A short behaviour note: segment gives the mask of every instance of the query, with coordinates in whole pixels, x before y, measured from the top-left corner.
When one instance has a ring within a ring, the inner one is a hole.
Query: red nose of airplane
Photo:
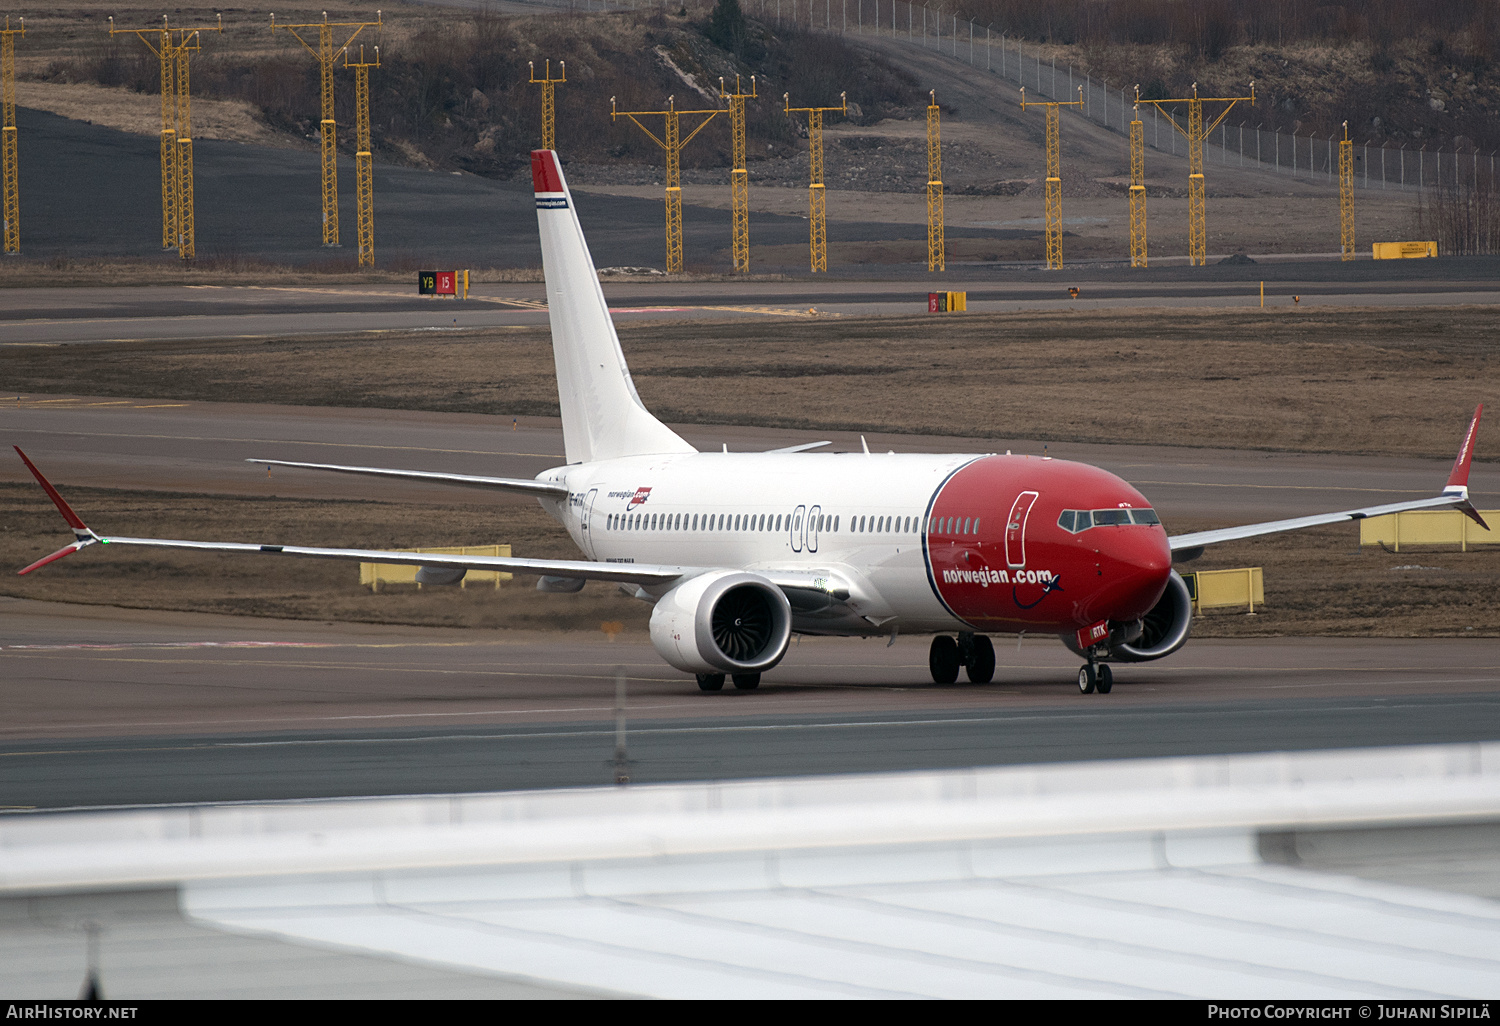
[[[1140,526],[1106,529],[1098,543],[1101,592],[1100,612],[1104,618],[1123,621],[1142,618],[1161,599],[1171,572],[1171,552],[1165,531],[1159,526]]]

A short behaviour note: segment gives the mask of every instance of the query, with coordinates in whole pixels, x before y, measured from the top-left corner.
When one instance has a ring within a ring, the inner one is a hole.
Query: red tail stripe
[[[555,151],[547,150],[535,150],[531,154],[534,188],[535,193],[558,193],[564,191]]]
[[[86,531],[90,530],[84,523],[18,446],[13,446],[27,467],[57,507],[70,527]]]

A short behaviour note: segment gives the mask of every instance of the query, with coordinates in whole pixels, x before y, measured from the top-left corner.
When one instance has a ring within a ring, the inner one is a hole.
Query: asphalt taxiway
[[[958,271],[941,279],[777,281],[661,282],[605,282],[604,291],[616,321],[716,320],[850,316],[913,316],[926,314],[931,289],[966,289],[969,313],[1142,308],[1255,309],[1262,303],[1260,275],[1269,277],[1264,303],[1268,308],[1453,306],[1500,304],[1500,279],[1493,277],[1494,264],[1481,260],[1441,275],[1355,275],[1327,271],[1327,264],[1270,265],[1266,270],[1185,280],[1162,273],[1150,279],[1126,280],[1110,271],[1071,270],[1066,278],[1035,274],[985,275],[979,280]],[[297,284],[46,288],[10,288],[0,312],[0,345],[53,345],[148,340],[271,337],[374,331],[442,331],[546,325],[546,289],[539,283],[473,285],[466,300],[416,295],[415,273],[410,285],[325,285],[309,279]]]
[[[626,680],[626,773],[636,782],[713,779],[1486,740],[1500,731],[1500,641],[1276,639],[1200,641],[1161,662],[1120,668],[1112,695],[1080,696],[1071,680],[1077,660],[1051,637],[1000,643],[994,683],[939,686],[927,679],[926,640],[803,639],[754,692],[701,693],[689,677],[666,668],[643,639],[607,641],[600,636],[320,624],[70,606],[0,599],[5,635],[0,658],[7,717],[0,731],[0,794],[11,809],[459,792],[598,785],[615,779],[617,680]]]

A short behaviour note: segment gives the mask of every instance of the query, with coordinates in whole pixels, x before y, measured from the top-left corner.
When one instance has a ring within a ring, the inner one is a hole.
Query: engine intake
[[[656,602],[649,621],[653,647],[672,666],[691,673],[759,673],[774,667],[785,654],[791,635],[791,608],[781,589],[758,575],[733,571],[722,571],[696,576],[666,593]]]
[[[1147,661],[1162,658],[1180,649],[1187,641],[1190,631],[1192,616],[1192,601],[1185,580],[1173,569],[1162,597],[1143,619],[1139,637],[1127,643],[1112,644],[1110,651],[1110,659],[1128,662]]]

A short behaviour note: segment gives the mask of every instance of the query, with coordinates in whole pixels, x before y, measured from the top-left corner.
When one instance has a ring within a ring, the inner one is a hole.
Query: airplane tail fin
[[[697,451],[646,410],[631,379],[588,247],[555,151],[532,151],[532,168],[567,462],[574,463],[625,456]]]

